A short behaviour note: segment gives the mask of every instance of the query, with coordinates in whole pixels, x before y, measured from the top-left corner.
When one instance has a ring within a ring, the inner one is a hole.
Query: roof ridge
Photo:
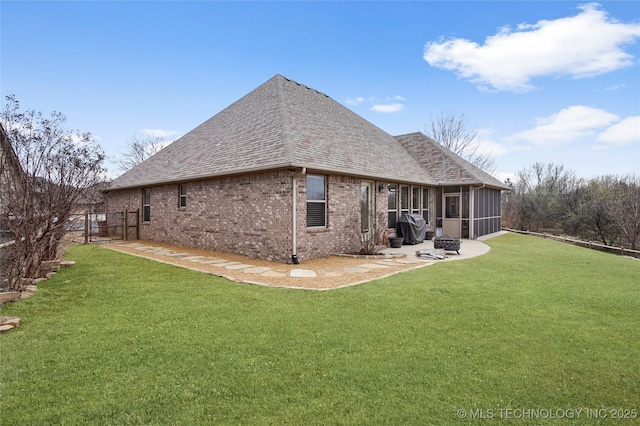
[[[322,92],[318,91],[318,90],[289,78],[280,74],[275,74],[277,75],[273,77],[281,77],[285,80],[292,83],[305,88],[316,93],[324,96],[328,98],[330,98],[329,96]]]

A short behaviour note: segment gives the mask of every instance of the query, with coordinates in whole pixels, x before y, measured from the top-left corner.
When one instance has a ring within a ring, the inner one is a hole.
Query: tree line
[[[588,179],[576,177],[573,171],[565,169],[563,165],[535,163],[517,173],[516,179],[507,182],[513,189],[503,193],[503,226],[515,229],[550,233],[575,237],[588,241],[597,241],[607,245],[624,247],[637,250],[640,237],[640,178],[634,175],[606,175]]]

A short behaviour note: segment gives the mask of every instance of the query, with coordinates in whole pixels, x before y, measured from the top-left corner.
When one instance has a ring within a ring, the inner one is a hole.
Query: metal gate
[[[85,232],[90,242],[103,242],[115,240],[121,240],[125,239],[124,225],[125,223],[125,212],[107,212],[105,213],[89,213],[87,216],[87,221],[85,224]]]

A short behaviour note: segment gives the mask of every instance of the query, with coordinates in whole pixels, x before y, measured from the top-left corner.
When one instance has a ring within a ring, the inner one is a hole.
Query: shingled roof
[[[0,122],[0,170],[8,170],[12,173],[16,174],[23,173],[22,167],[18,158],[15,152],[4,128]],[[6,167],[7,169],[3,169]]]
[[[509,187],[474,165],[444,147],[422,133],[417,132],[409,134],[397,136],[396,137],[401,146],[405,148],[413,158],[414,158],[424,167],[428,169],[430,173],[436,180],[438,185],[484,185],[498,189],[510,189]]]
[[[289,167],[304,167],[311,170],[402,182],[433,185],[437,181],[404,149],[398,144],[398,140],[324,94],[282,76],[277,75],[171,144],[161,151],[114,180],[110,189],[147,186]]]
[[[20,178],[24,176],[24,171],[9,139],[5,129],[0,122],[0,188],[4,189],[0,192],[0,210],[8,205],[7,195],[4,188],[10,185],[15,186],[20,185],[22,180]]]

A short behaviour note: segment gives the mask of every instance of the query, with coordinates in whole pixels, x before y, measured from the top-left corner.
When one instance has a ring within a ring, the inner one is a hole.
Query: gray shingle
[[[438,185],[449,185],[482,184],[499,189],[511,189],[492,176],[444,147],[422,133],[417,132],[405,135],[395,136],[398,141],[408,152],[415,159],[426,168],[437,182]]]
[[[146,186],[286,167],[306,167],[313,170],[420,184],[435,184],[435,179],[405,150],[400,147],[396,139],[324,94],[281,76],[277,75],[171,144],[160,152],[117,178],[111,183],[111,189]]]

